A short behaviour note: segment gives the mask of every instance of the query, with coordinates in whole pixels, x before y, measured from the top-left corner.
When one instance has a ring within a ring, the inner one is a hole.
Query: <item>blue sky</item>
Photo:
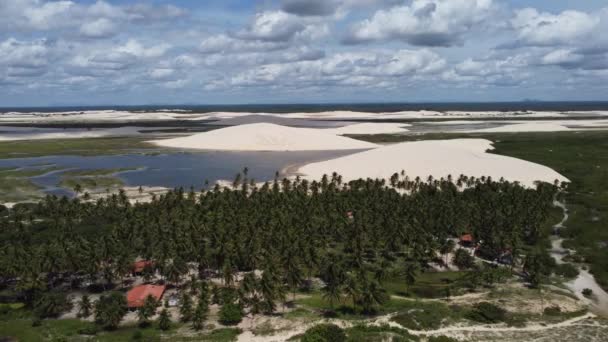
[[[210,0],[201,1],[185,0],[162,1],[99,0],[1,0],[0,5],[0,106],[186,104],[296,103],[468,101],[517,101],[523,99],[560,100],[608,100],[608,1],[524,0]]]

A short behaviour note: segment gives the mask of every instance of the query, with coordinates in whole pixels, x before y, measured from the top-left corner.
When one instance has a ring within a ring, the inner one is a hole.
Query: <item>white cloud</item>
[[[80,33],[84,36],[90,38],[105,38],[113,36],[117,33],[117,26],[113,22],[105,18],[101,18],[84,24],[80,28]]]
[[[118,52],[130,54],[137,57],[146,58],[150,58],[161,57],[172,47],[168,44],[162,43],[155,45],[145,48],[141,43],[131,38],[128,42],[123,45],[116,48],[117,53]]]
[[[360,43],[370,41],[395,39],[404,41],[412,45],[429,46],[448,46],[461,43],[464,35],[479,26],[483,25],[497,10],[492,0],[415,0],[409,5],[396,6],[385,10],[379,10],[370,18],[353,26],[350,33],[344,40],[348,43]]]
[[[4,65],[12,67],[25,68],[40,68],[46,66],[48,63],[49,51],[44,40],[38,40],[30,42],[19,41],[13,38],[9,38],[0,44],[0,65]]]
[[[549,53],[542,57],[542,63],[547,65],[556,64],[566,64],[577,63],[583,60],[584,56],[577,54],[572,50],[568,49],[559,49]]]
[[[596,28],[600,21],[598,17],[583,12],[568,10],[556,15],[548,13],[540,12],[533,8],[525,8],[527,9],[518,10],[511,23],[516,32],[521,43],[528,45],[548,46],[548,45],[571,44],[576,43],[594,33]]]
[[[266,11],[268,12],[257,13],[252,23],[246,28],[237,32],[236,37],[246,40],[256,40],[268,42],[286,42],[291,40],[300,35],[307,37],[318,38],[320,35],[317,27],[312,26],[320,22],[311,19],[307,19],[300,17],[281,11]],[[323,27],[320,31],[326,31]]]

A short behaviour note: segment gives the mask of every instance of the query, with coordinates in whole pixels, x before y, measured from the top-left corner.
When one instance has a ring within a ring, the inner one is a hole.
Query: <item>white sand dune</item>
[[[330,131],[334,134],[338,135],[351,134],[378,134],[399,133],[408,132],[408,129],[403,127],[407,127],[411,126],[410,124],[390,123],[360,123],[332,129],[327,129],[323,131]]]
[[[461,174],[478,177],[489,176],[497,180],[502,177],[510,181],[518,181],[525,186],[533,186],[535,181],[567,181],[569,180],[548,167],[515,158],[486,153],[486,150],[492,149],[492,142],[484,139],[456,139],[454,140],[444,140],[409,142],[391,145],[327,161],[309,164],[300,168],[297,172],[308,179],[319,179],[325,174],[336,172],[348,180],[363,178],[381,178],[388,179],[393,174],[402,170],[411,178],[420,177],[425,180],[430,174],[436,178],[450,176],[457,177]]]
[[[547,122],[531,122],[529,123],[523,123],[511,124],[503,126],[490,128],[473,130],[468,132],[475,133],[486,133],[509,132],[551,132],[566,131],[571,130],[567,127],[557,123]]]
[[[333,150],[367,149],[376,147],[378,145],[332,134],[321,129],[305,128],[296,128],[267,123],[256,123],[225,128],[197,134],[190,136],[164,140],[150,141],[156,145],[168,147],[194,149],[248,151],[300,151]]]

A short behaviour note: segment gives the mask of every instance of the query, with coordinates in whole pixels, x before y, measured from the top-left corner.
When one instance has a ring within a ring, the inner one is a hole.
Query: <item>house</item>
[[[140,260],[135,262],[134,262],[132,266],[132,273],[135,275],[142,274],[147,267],[153,267],[154,265],[153,261],[145,260]]]
[[[470,234],[463,234],[459,239],[459,243],[464,247],[474,247],[475,243],[475,241],[472,235]]]
[[[160,301],[166,289],[166,285],[140,285],[131,289],[127,294],[127,303],[129,308],[138,308],[143,306],[147,297],[151,296],[158,301]]]

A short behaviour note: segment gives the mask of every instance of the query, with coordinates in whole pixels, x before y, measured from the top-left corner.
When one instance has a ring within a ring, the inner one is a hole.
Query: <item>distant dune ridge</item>
[[[391,145],[342,157],[336,159],[309,164],[300,168],[297,172],[307,179],[319,179],[325,174],[336,172],[344,177],[345,181],[362,178],[376,178],[389,179],[393,173],[404,170],[411,179],[419,177],[425,181],[430,174],[437,179],[451,175],[456,179],[461,174],[474,177],[489,176],[496,180],[502,177],[510,181],[519,181],[522,185],[532,187],[535,181],[568,181],[568,179],[548,167],[519,159],[487,153],[488,149],[493,149],[492,142],[484,139],[456,139],[452,140],[437,140],[408,142]]]
[[[192,135],[192,136],[163,140],[151,141],[157,145],[167,147],[213,150],[254,151],[304,151],[327,150],[345,150],[368,149],[377,147],[378,145],[371,143],[340,136],[320,129],[287,127],[269,123],[256,123],[229,127]]]

